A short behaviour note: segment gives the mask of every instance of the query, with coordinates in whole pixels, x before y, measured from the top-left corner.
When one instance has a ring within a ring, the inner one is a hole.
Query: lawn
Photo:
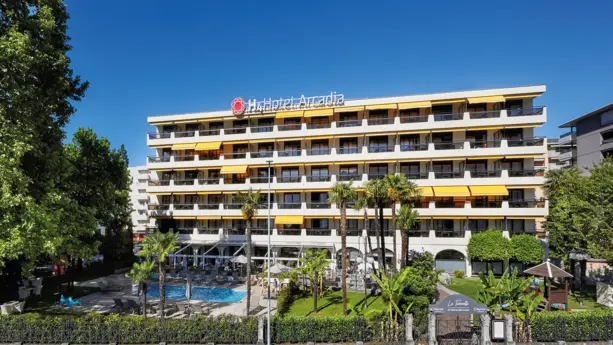
[[[337,291],[333,292],[330,292],[318,299],[318,312],[315,314],[312,313],[313,307],[313,299],[310,295],[296,299],[293,303],[288,313],[288,314],[300,316],[313,315],[327,316],[338,315],[342,315],[342,306],[341,291]],[[363,292],[353,292],[347,291],[347,303],[348,309],[364,300],[365,296]],[[368,296],[367,301],[368,309],[375,309],[384,310],[386,306],[383,301],[381,296]]]
[[[477,288],[480,284],[480,280],[477,278],[452,278],[451,283],[448,288],[476,300],[477,294]],[[570,293],[568,299],[570,310],[590,310],[604,308],[597,304],[595,298],[595,292],[591,291],[586,291],[583,300],[583,306],[579,305],[578,293],[576,294]],[[541,288],[543,287],[541,282]]]

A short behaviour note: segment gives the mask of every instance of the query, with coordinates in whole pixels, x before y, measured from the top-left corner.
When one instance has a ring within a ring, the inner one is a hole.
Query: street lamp
[[[272,180],[271,171],[271,166],[272,160],[267,160],[268,168],[268,182],[267,205],[267,224],[268,244],[267,267],[267,327],[267,345],[271,345],[271,304],[270,300],[271,296],[270,285],[270,272],[271,240],[271,178]]]

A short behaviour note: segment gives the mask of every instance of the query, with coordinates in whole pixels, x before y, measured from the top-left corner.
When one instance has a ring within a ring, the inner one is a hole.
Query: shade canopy
[[[285,272],[290,272],[291,270],[291,268],[282,264],[276,264],[272,266],[266,271],[267,273],[269,270],[271,274],[277,274]]]
[[[231,262],[235,263],[246,264],[248,263],[248,259],[244,255],[240,255],[231,259]]]
[[[571,278],[574,276],[569,273],[565,271],[548,261],[545,262],[531,268],[524,270],[524,273],[532,275],[537,276],[552,278]]]

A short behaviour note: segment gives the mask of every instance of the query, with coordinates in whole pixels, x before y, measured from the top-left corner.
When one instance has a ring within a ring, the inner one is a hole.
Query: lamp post
[[[358,239],[358,247],[360,247],[360,241],[362,238],[364,242],[363,257],[364,258],[357,258],[364,263],[364,274],[363,279],[364,289],[365,297],[367,294],[367,288],[366,284],[367,272],[367,264],[368,264],[366,256],[367,244],[367,237],[365,236],[359,236]]]
[[[267,332],[267,345],[271,345],[271,304],[270,300],[271,296],[270,287],[270,272],[271,240],[271,180],[272,179],[271,172],[271,166],[272,160],[267,160],[268,168],[268,182],[267,205],[267,224],[268,244],[267,267]]]

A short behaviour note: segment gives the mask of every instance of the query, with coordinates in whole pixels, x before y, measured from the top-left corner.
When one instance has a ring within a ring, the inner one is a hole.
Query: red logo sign
[[[232,101],[231,106],[232,113],[235,115],[239,115],[244,113],[245,111],[245,103],[243,99],[239,97],[237,97]]]

